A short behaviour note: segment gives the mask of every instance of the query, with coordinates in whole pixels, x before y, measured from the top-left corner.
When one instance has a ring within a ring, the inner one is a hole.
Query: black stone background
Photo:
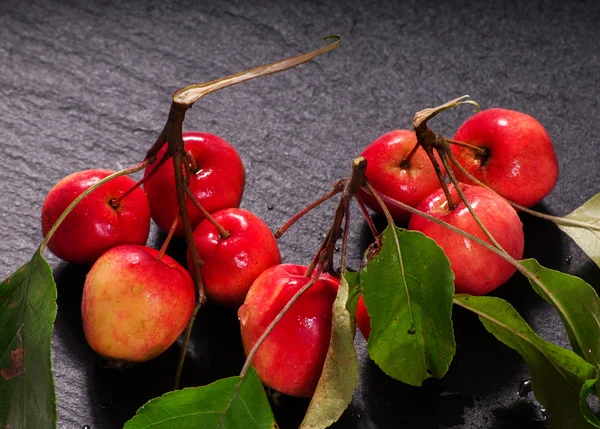
[[[222,136],[238,149],[247,169],[247,184],[242,206],[255,212],[275,229],[308,202],[327,191],[335,179],[348,175],[351,159],[378,136],[391,129],[410,127],[414,112],[467,93],[486,107],[505,107],[529,113],[545,125],[554,142],[562,171],[555,189],[537,208],[552,214],[567,214],[599,191],[600,134],[598,96],[600,61],[598,54],[600,3],[596,1],[496,1],[484,6],[464,1],[345,1],[338,4],[304,0],[247,2],[69,0],[1,1],[0,10],[0,276],[5,277],[28,259],[41,241],[39,213],[46,192],[62,177],[77,170],[100,167],[117,170],[140,161],[165,121],[172,91],[187,84],[203,82],[322,46],[320,37],[334,33],[343,37],[341,48],[294,70],[242,84],[206,97],[188,113],[185,128],[209,131]],[[445,379],[427,381],[422,388],[409,387],[387,377],[367,358],[362,337],[357,336],[362,380],[352,403],[335,428],[543,428],[547,423],[531,395],[522,398],[516,393],[529,372],[521,358],[485,332],[473,315],[455,310],[457,354]],[[169,390],[179,349],[176,345],[159,358],[123,373],[101,368],[83,336],[79,308],[86,268],[65,264],[48,254],[58,283],[59,307],[53,339],[53,360],[60,428],[118,429],[147,400]],[[243,360],[236,315],[208,305],[199,315],[184,375],[185,385],[200,385],[239,373]],[[600,284],[598,268],[555,226],[524,216],[527,255],[547,266],[581,276],[597,288]],[[510,301],[543,337],[565,347],[568,341],[555,312],[518,277],[496,293]],[[279,241],[285,262],[308,263],[331,220],[332,203],[307,216]],[[308,402],[284,397],[274,411],[282,428],[297,427]],[[357,269],[370,235],[357,214],[351,234],[350,264]],[[472,112],[468,106],[444,113],[431,125],[449,136]],[[159,246],[165,236],[153,228],[149,244]],[[175,242],[169,252],[181,258],[184,246]]]

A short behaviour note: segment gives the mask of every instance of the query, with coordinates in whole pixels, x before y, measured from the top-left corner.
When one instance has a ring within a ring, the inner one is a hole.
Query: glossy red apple
[[[483,295],[492,291],[507,281],[516,271],[515,267],[497,255],[457,233],[415,214],[411,216],[408,227],[410,229],[420,231],[434,240],[444,251],[449,260],[455,276],[455,288],[457,293],[468,293],[474,295]],[[519,260],[523,257],[524,239],[522,224],[515,210],[501,197],[492,191],[476,186],[462,184],[461,187],[466,197],[481,221],[497,241],[513,258]],[[450,186],[451,195],[455,202],[460,202],[455,209],[449,210],[446,198],[441,188],[421,202],[416,208],[465,231],[485,241],[490,242],[473,218],[465,205],[460,199],[454,187]]]
[[[360,331],[365,339],[368,340],[371,331],[370,318],[365,305],[362,295],[359,298],[356,313],[356,321]]]
[[[190,187],[193,193],[205,209],[210,213],[227,208],[238,207],[241,201],[245,183],[245,170],[239,155],[231,145],[221,138],[212,134],[194,131],[182,133],[186,152],[191,155],[197,164],[198,170],[194,172],[190,180]],[[168,161],[152,177],[148,179],[144,185],[150,203],[152,218],[163,232],[169,231],[178,211],[178,203],[175,185],[174,170],[172,161]],[[193,229],[205,218],[188,198],[187,207]],[[179,222],[175,232],[176,236],[184,236],[183,222]],[[157,162],[146,168],[145,176],[155,169]],[[166,144],[156,156],[159,160],[167,149]]]
[[[201,275],[207,296],[210,300],[227,307],[236,309],[242,305],[250,287],[259,275],[268,268],[281,262],[280,252],[276,240],[268,227],[258,216],[244,209],[233,208],[221,210],[212,214],[214,218],[230,235],[226,238],[221,237],[216,227],[207,219],[201,222],[194,232],[194,239],[202,262]],[[188,268],[191,268],[191,256],[188,250]]]
[[[82,307],[82,317],[85,336],[90,346],[100,355],[109,359],[131,362],[144,362],[157,356],[166,350],[179,336],[185,328],[191,316],[195,302],[194,282],[185,268],[165,254],[159,261],[157,250],[142,246],[122,245],[113,248],[101,256],[92,267],[86,278],[83,292]]]
[[[337,292],[339,281],[330,275],[324,274],[297,300],[265,339],[254,356],[252,363],[263,383],[280,392],[293,396],[310,397],[314,394],[323,366],[330,340],[332,317],[332,308]],[[299,265],[283,264],[269,268],[256,279],[249,291],[244,304],[240,308],[238,312],[244,349],[247,355],[265,330],[296,292],[308,283],[310,279],[304,276],[307,267]]]
[[[414,207],[424,198],[440,187],[440,184],[432,164],[429,158],[420,146],[407,164],[403,163],[417,143],[417,139],[414,131],[404,130],[393,130],[381,136],[368,146],[361,155],[367,159],[366,177],[376,190],[394,199]],[[397,223],[404,223],[408,220],[410,213],[399,208],[389,206],[389,210]],[[372,196],[362,193],[365,203],[374,211],[382,213],[380,206]]]
[[[486,153],[480,155],[471,149],[452,144],[451,151],[463,167],[478,179],[508,199],[528,208],[540,201],[553,189],[558,177],[558,161],[551,140],[543,126],[534,118],[526,114],[511,110],[496,108],[481,111],[469,118],[456,132],[453,139],[483,148]],[[469,181],[456,167],[455,172],[459,181]]]
[[[106,251],[119,244],[146,244],[150,226],[150,210],[148,201],[143,190],[138,188],[122,200],[116,209],[110,203],[137,183],[127,176],[120,176],[101,186],[81,201],[65,219],[48,243],[48,247],[55,255],[64,260],[73,263],[90,265]],[[114,171],[94,169],[74,173],[59,181],[49,192],[43,204],[41,217],[42,231],[45,237],[64,210],[83,192]]]

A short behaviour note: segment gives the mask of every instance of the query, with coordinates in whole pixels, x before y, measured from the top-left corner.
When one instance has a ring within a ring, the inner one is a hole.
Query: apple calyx
[[[411,160],[417,151],[419,147],[420,146],[418,142],[417,143],[413,148],[403,161],[399,164],[402,169],[409,169],[411,165]]]

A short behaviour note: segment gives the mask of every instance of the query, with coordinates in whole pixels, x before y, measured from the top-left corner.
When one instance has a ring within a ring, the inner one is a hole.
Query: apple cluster
[[[443,189],[428,154],[417,143],[416,133],[411,130],[395,130],[382,135],[361,153],[368,160],[366,177],[378,192],[452,225],[489,243],[489,239],[470,212],[467,202],[499,246],[515,259],[522,259],[524,248],[523,227],[515,207],[530,207],[538,203],[553,189],[558,177],[558,162],[552,143],[544,127],[534,118],[526,114],[508,109],[494,108],[478,112],[461,125],[450,142],[452,155],[458,164],[452,166],[452,172],[458,181],[466,201],[461,198],[453,184],[447,186],[450,201]],[[455,277],[455,292],[476,295],[486,295],[506,282],[516,271],[515,267],[491,251],[463,236],[417,214],[413,214],[396,206],[390,205],[389,210],[395,221],[411,230],[419,231],[431,238],[442,248],[448,258]],[[370,331],[369,317],[361,296],[357,312],[357,324],[367,339]],[[364,194],[365,203],[376,212],[382,213],[382,208],[371,195]]]
[[[195,245],[202,262],[199,271],[207,298],[223,307],[238,311],[244,350],[248,356],[259,341],[251,362],[264,384],[282,393],[306,398],[314,395],[330,342],[333,305],[340,279],[325,273],[311,279],[312,270],[302,265],[282,264],[277,242],[266,224],[256,215],[240,208],[246,173],[237,151],[223,139],[209,133],[187,132],[182,135],[188,164],[186,182],[192,194],[186,202]],[[86,340],[97,353],[108,359],[141,363],[165,351],[181,334],[191,319],[198,297],[193,279],[194,261],[188,249],[187,269],[161,251],[146,247],[151,218],[161,230],[178,237],[184,236],[172,163],[155,162],[148,166],[140,183],[124,176],[107,182],[81,201],[55,232],[47,245],[53,253],[68,262],[91,265],[83,290],[82,317]],[[491,241],[471,214],[472,209],[496,243],[515,259],[522,259],[525,238],[518,213],[508,201],[530,208],[549,193],[557,180],[558,166],[552,143],[542,125],[529,115],[504,109],[488,109],[475,114],[460,127],[451,141],[453,157],[463,166],[453,171],[437,171],[412,130],[395,130],[382,135],[361,153],[367,162],[365,177],[377,192],[444,221],[483,240]],[[455,292],[482,295],[493,291],[513,276],[515,268],[495,254],[455,232],[394,205],[388,205],[394,222],[430,236],[445,251],[455,276]],[[86,189],[112,173],[103,169],[75,173],[63,179],[50,191],[42,208],[42,228],[45,236],[64,210]],[[357,311],[357,323],[365,338],[370,334],[369,316],[361,296]],[[361,190],[361,197],[374,212],[383,212],[375,197]],[[453,173],[462,184],[443,187],[439,175]],[[281,315],[289,300],[310,282],[314,283]],[[264,339],[265,332],[278,316],[279,320]],[[166,144],[157,154],[159,160],[167,151]]]
[[[85,336],[90,346],[100,355],[107,359],[126,362],[144,362],[164,352],[181,334],[190,320],[196,301],[196,289],[189,271],[162,251],[146,247],[151,220],[165,233],[173,229],[174,236],[183,236],[175,185],[173,164],[156,162],[147,166],[143,179],[138,183],[126,176],[120,176],[103,184],[81,200],[62,222],[48,243],[48,248],[60,258],[71,263],[92,265],[84,285],[81,310]],[[212,216],[212,223],[190,201],[187,208],[194,233],[194,240],[203,262],[201,276],[208,299],[224,306],[237,309],[243,302],[251,284],[266,269],[281,262],[276,241],[265,223],[253,213],[239,208],[245,184],[245,170],[237,151],[222,138],[208,133],[187,132],[182,134],[185,149],[192,167],[190,176],[186,179],[195,198]],[[42,206],[42,231],[45,237],[68,206],[84,191],[114,172],[106,170],[88,170],[71,174],[60,181],[50,190]],[[167,149],[165,144],[157,159],[161,159]]]

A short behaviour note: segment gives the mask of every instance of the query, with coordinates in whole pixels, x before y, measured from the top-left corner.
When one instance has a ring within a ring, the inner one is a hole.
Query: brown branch
[[[334,184],[332,189],[327,193],[321,197],[314,201],[297,213],[281,227],[278,230],[274,235],[276,239],[280,238],[292,225],[302,217],[312,210],[339,193],[343,191],[345,185],[345,181],[341,180]]]
[[[379,235],[377,230],[370,215],[366,206],[360,193],[356,193],[354,197],[358,204],[362,213],[364,218],[368,225],[374,238],[375,238]]]
[[[307,62],[322,54],[330,51],[338,47],[341,42],[341,38],[337,36],[328,36],[323,39],[335,39],[335,41],[317,50],[275,62],[263,65],[238,73],[216,80],[200,84],[189,85],[176,91],[173,96],[173,101],[177,103],[186,105],[190,107],[199,99],[204,96],[217,90],[259,77],[264,76],[286,70]]]

